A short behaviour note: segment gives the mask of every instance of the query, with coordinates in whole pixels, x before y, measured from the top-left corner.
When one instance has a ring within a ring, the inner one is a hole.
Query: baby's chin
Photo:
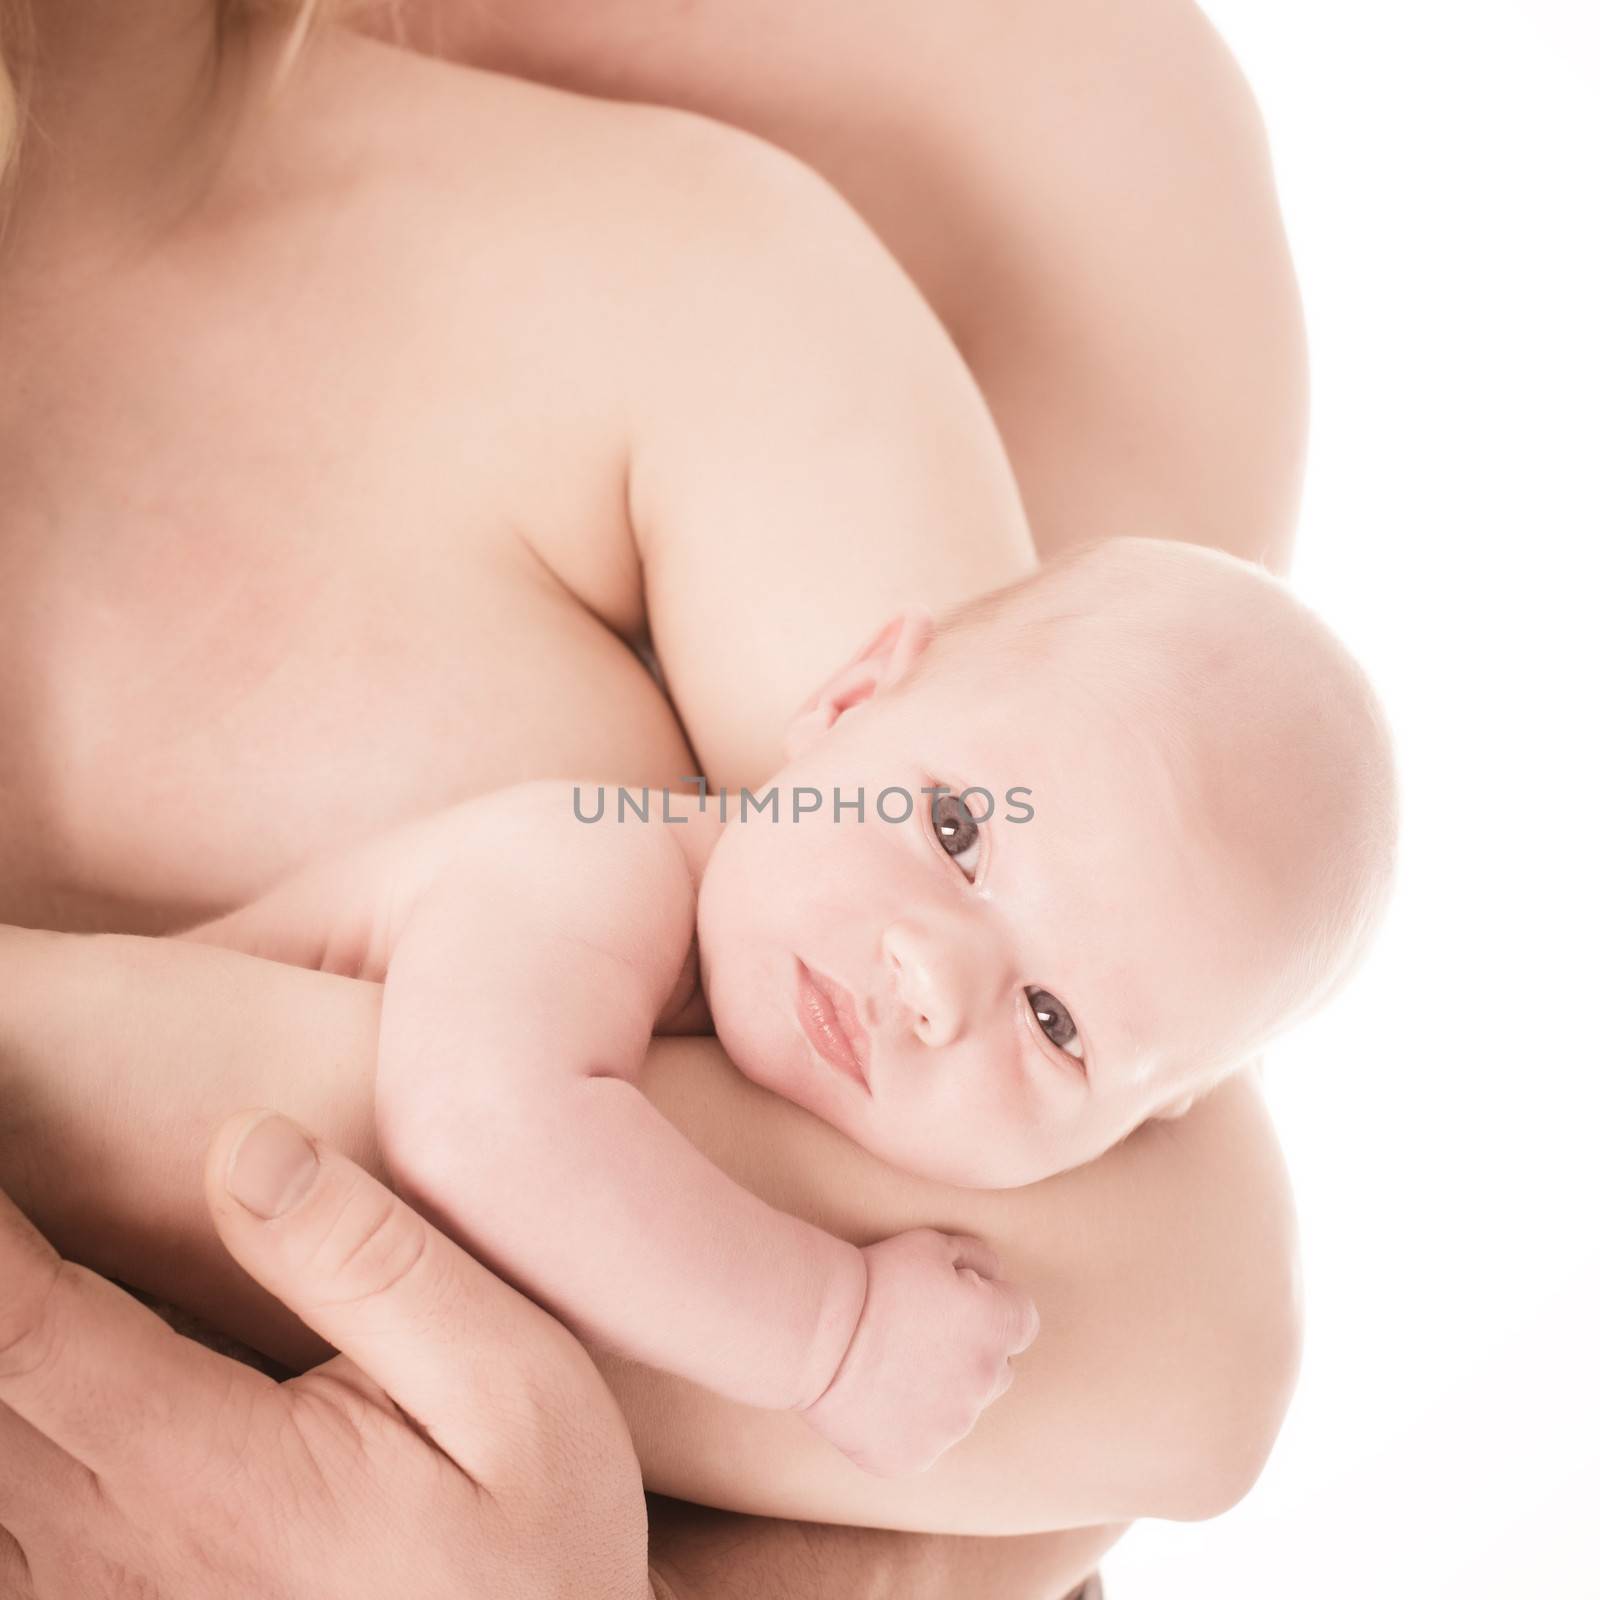
[[[881,1135],[866,1107],[861,1092],[838,1076],[836,1071],[817,1059],[799,1036],[756,1039],[732,1029],[719,1036],[731,1063],[749,1082],[812,1115],[872,1155],[910,1174],[950,1182],[934,1169],[936,1161],[923,1161],[914,1146]]]
[[[717,1023],[719,1041],[733,1066],[753,1085],[803,1108],[844,1132],[850,1131],[841,1126],[842,1107],[835,1095],[829,1095],[822,1065],[816,1062],[795,1030],[745,1027],[736,1023],[725,1025],[719,1015]]]
[[[983,1149],[950,1149],[932,1140],[920,1142],[902,1127],[885,1133],[869,1125],[856,1136],[856,1142],[874,1156],[906,1174],[950,1187],[980,1190],[1001,1190],[1019,1188],[1055,1175],[1067,1165],[1049,1154]]]
[[[1012,1148],[927,1154],[921,1175],[959,1187],[1000,1190],[1025,1187],[1091,1164],[1120,1142],[1083,1123],[1074,1127],[1055,1130],[1043,1138],[1032,1136],[1037,1130],[1019,1136]],[[908,1160],[906,1170],[915,1170]]]

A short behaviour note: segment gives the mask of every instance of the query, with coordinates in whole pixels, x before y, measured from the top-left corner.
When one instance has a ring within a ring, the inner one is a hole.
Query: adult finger
[[[219,1236],[239,1264],[321,1336],[357,1364],[468,1474],[482,1480],[504,1459],[507,1442],[524,1435],[535,1413],[532,1397],[538,1373],[568,1360],[571,1337],[561,1326],[455,1245],[364,1170],[273,1112],[254,1111],[231,1117],[214,1139],[207,1165],[208,1197]]]
[[[4,1525],[0,1525],[0,1600],[34,1600],[35,1595],[27,1562],[22,1547],[16,1538]]]
[[[0,1526],[22,1536],[38,1538],[46,1533],[58,1538],[64,1524],[70,1526],[77,1523],[85,1494],[97,1492],[93,1474],[5,1406],[0,1404]],[[0,1598],[7,1592],[0,1586]]]
[[[0,1193],[0,1403],[98,1475],[132,1467],[142,1459],[155,1430],[165,1435],[175,1411],[211,1416],[228,1384],[224,1373],[234,1364],[181,1338],[152,1313],[98,1275],[63,1261],[5,1194]]]

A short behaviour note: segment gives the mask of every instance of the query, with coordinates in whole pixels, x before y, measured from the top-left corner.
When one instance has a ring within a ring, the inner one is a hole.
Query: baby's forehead
[[[1182,711],[1197,712],[1206,696],[1197,691],[1248,644],[1252,626],[1250,616],[1192,618],[1181,609],[1049,604],[1044,597],[1020,597],[992,610],[976,610],[953,627],[935,650],[935,665],[977,686],[996,708],[1009,703],[1021,709],[1067,714],[1112,708],[1128,714],[1142,709],[1172,717]]]
[[[1193,725],[1207,714],[1202,698],[1185,689],[1183,660],[1157,638],[1122,636],[1069,619],[1043,617],[1023,627],[1004,617],[973,628],[950,646],[918,688],[917,715],[932,732],[968,752],[982,766],[1028,773],[1041,784],[1063,784],[1078,790],[1091,783],[1135,781],[1165,789],[1170,771],[1194,757],[1202,745]]]
[[[1207,843],[1250,862],[1284,844],[1306,843],[1303,825],[1323,810],[1319,797],[1337,773],[1345,687],[1328,670],[1326,642],[1265,580],[1221,586],[1221,598],[1165,593],[1063,610],[1028,592],[1014,593],[1000,606],[973,609],[943,640],[917,695],[918,732],[932,748],[954,752],[961,771],[1034,788],[1039,809],[1125,831],[1157,832],[1193,851]]]

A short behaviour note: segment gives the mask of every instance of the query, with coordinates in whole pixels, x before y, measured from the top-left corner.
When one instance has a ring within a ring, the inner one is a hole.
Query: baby
[[[1282,585],[1231,557],[1167,541],[1115,540],[1082,551],[935,624],[922,612],[897,615],[793,719],[784,766],[761,794],[625,794],[590,783],[534,784],[474,801],[298,875],[256,903],[190,936],[301,964],[384,981],[377,1116],[391,1173],[452,1232],[587,1339],[754,1405],[792,1409],[869,1472],[921,1470],[972,1427],[1038,1329],[1033,1307],[980,1242],[921,1229],[858,1248],[754,1198],[701,1156],[636,1090],[634,1079],[652,1033],[714,1029],[738,1069],[897,1167],[947,1183],[991,1188],[1026,1184],[1093,1159],[1150,1117],[1173,1117],[1335,989],[1359,956],[1384,899],[1394,847],[1394,784],[1384,724],[1358,667]]]

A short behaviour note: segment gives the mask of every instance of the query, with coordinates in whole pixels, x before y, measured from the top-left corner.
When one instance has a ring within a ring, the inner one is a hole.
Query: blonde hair
[[[26,80],[14,77],[10,62],[19,57],[31,31],[31,16],[17,0],[0,0],[0,195],[8,185],[21,140],[21,133],[26,111]]]
[[[0,0],[0,222],[4,219],[6,196],[14,183],[23,148],[28,109],[28,65],[34,31],[29,0]],[[337,0],[214,0],[218,37],[233,21],[251,14],[280,13],[293,18],[275,74],[275,81],[281,84],[299,58],[315,25],[328,13],[337,9]]]

